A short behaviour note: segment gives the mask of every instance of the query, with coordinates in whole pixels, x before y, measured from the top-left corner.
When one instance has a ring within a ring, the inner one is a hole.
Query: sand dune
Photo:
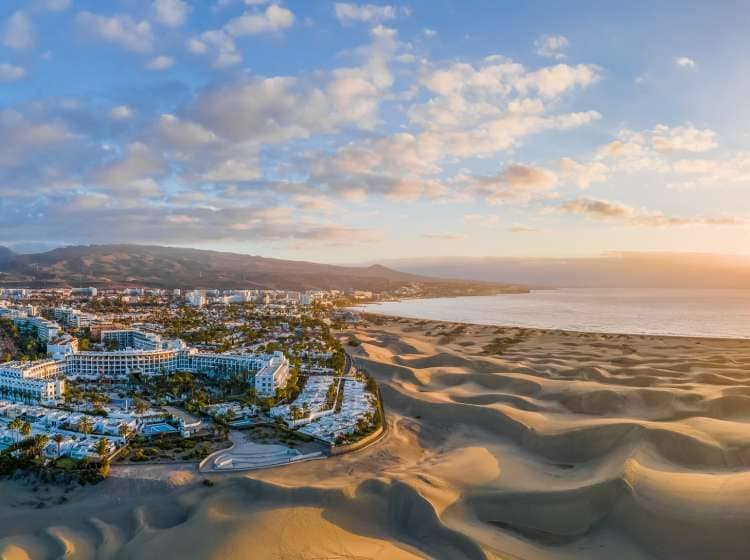
[[[379,380],[390,424],[387,438],[368,449],[340,457],[249,474],[216,475],[214,487],[205,487],[195,470],[167,466],[115,468],[111,479],[94,488],[59,489],[21,481],[0,481],[0,558],[183,558],[528,559],[747,559],[750,539],[750,343],[738,341],[574,333],[378,318],[341,336],[358,339],[361,345],[348,347],[356,362]]]

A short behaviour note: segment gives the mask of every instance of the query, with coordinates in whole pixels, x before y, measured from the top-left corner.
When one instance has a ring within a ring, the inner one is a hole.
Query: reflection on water
[[[361,306],[359,309],[391,315],[458,322],[615,333],[750,338],[750,290],[660,289],[560,289],[535,291],[526,294],[409,300]]]

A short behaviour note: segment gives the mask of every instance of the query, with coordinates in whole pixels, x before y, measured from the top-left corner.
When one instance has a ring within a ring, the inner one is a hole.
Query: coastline
[[[195,467],[166,466],[113,468],[113,475],[99,485],[72,490],[64,503],[38,499],[51,493],[21,480],[2,482],[0,554],[12,558],[56,558],[64,554],[84,558],[139,557],[218,557],[240,560],[251,550],[254,558],[325,556],[407,560],[426,557],[444,559],[598,560],[604,557],[644,560],[659,558],[742,558],[750,544],[750,520],[750,346],[745,340],[612,334],[504,327],[370,315],[341,334],[357,365],[377,380],[387,412],[388,434],[364,449],[326,459],[211,478],[213,485],[204,485]]]
[[[555,328],[529,327],[506,324],[494,324],[444,320],[402,315],[393,315],[368,311],[357,311],[362,316],[372,316],[404,321],[413,321],[421,323],[440,323],[458,326],[484,327],[501,329],[531,331],[543,333],[556,333],[579,336],[608,336],[624,338],[628,337],[650,339],[664,338],[691,341],[723,341],[737,343],[750,343],[750,337],[694,336],[671,334],[658,334],[581,330]]]
[[[743,340],[750,340],[750,290],[669,290],[653,289],[641,290],[583,289],[574,288],[554,290],[531,290],[526,298],[520,299],[492,296],[470,296],[451,298],[418,298],[368,303],[348,306],[347,310],[360,314],[371,314],[428,321],[444,321],[500,327],[620,335]],[[707,304],[706,299],[715,296],[716,291],[722,293],[715,306]]]

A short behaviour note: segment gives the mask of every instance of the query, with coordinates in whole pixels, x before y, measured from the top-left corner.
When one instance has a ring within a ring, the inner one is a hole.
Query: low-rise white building
[[[52,360],[39,360],[34,362],[11,362],[0,364],[0,396],[5,396],[21,400],[25,399],[42,402],[52,401],[62,398],[65,389],[64,362]]]
[[[47,320],[41,317],[14,317],[13,321],[21,332],[30,332],[35,329],[39,341],[47,342],[57,337],[62,330],[59,324],[55,322]]]
[[[281,351],[276,351],[267,362],[255,375],[255,384],[256,394],[260,396],[273,396],[277,389],[285,387],[289,377],[289,363],[285,356]]]

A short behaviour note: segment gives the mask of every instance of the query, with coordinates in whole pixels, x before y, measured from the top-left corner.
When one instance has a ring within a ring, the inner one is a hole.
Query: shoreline
[[[634,337],[650,339],[665,338],[672,340],[701,341],[707,341],[746,342],[750,344],[750,336],[746,337],[699,336],[691,335],[616,332],[608,331],[594,331],[539,327],[530,327],[515,325],[487,323],[477,323],[462,321],[454,321],[442,319],[435,319],[402,315],[395,315],[366,311],[357,311],[362,316],[369,315],[402,321],[405,320],[423,323],[439,323],[460,326],[506,329],[517,329],[525,331],[536,331],[542,333],[583,336],[590,335],[624,337]]]

